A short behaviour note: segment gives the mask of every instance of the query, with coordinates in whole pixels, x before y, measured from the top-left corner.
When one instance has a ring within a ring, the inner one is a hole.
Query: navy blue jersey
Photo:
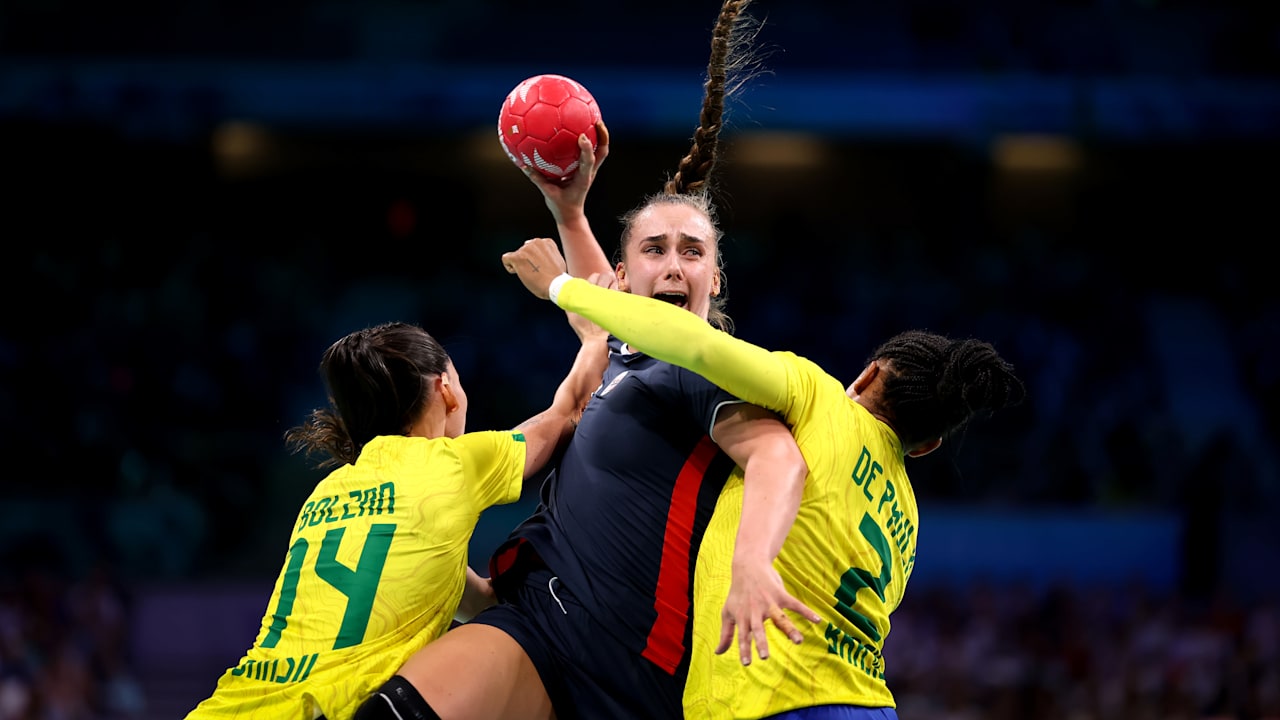
[[[639,353],[624,353],[618,340],[610,338],[610,364],[558,466],[543,485],[539,509],[512,532],[508,541],[496,552],[490,571],[499,576],[516,548],[527,542],[542,560],[574,592],[596,619],[627,647],[672,674],[686,671],[693,568],[699,545],[719,495],[734,464],[709,438],[718,410],[739,400],[692,372]]]

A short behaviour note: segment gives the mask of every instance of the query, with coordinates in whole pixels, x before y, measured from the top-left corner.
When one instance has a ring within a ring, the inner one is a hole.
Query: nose
[[[679,254],[673,252],[667,254],[666,259],[667,260],[664,275],[664,279],[683,280],[683,271]]]

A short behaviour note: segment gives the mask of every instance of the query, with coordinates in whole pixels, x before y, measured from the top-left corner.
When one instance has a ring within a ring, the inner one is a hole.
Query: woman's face
[[[720,281],[715,230],[709,218],[700,210],[684,204],[658,204],[645,209],[636,217],[630,237],[624,239],[623,261],[615,268],[621,290],[677,304],[707,320],[712,298],[720,293]]]

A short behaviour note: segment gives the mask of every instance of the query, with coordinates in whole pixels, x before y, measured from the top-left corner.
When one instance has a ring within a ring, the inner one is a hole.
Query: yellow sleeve
[[[580,278],[571,278],[560,287],[556,301],[561,308],[584,316],[636,349],[658,359],[689,369],[745,401],[781,413],[786,412],[787,384],[785,364],[771,352],[715,328],[691,312],[652,298],[602,288]]]
[[[522,433],[511,431],[478,431],[471,433],[466,433],[456,438],[443,440],[444,444],[456,453],[467,489],[473,493],[478,505],[476,509],[482,511],[493,505],[509,504],[519,499],[522,491],[526,456],[526,442]]]

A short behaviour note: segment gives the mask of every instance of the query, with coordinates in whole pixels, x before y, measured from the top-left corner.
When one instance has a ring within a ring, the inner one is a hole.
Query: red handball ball
[[[525,79],[510,92],[502,105],[498,120],[498,138],[509,157],[519,168],[531,167],[552,179],[570,179],[579,167],[578,135],[585,134],[595,149],[598,143],[596,124],[602,117],[594,98],[583,85],[567,77],[553,74],[542,74]]]

